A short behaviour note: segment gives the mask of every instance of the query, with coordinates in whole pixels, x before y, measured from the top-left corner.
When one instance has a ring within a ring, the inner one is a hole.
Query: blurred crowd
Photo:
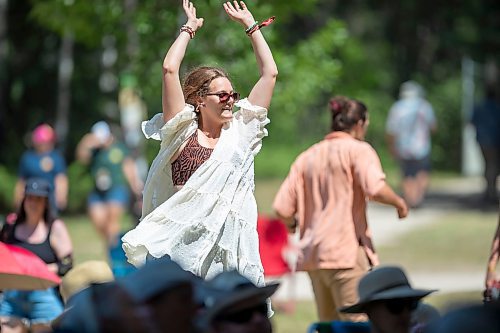
[[[308,203],[297,203],[305,194],[289,197],[297,183],[304,184],[299,178],[285,181],[273,204],[279,218],[260,215],[257,223],[261,256],[266,278],[266,286],[258,286],[236,271],[226,271],[208,280],[204,280],[185,270],[167,256],[149,261],[138,270],[127,264],[120,242],[120,219],[127,211],[131,200],[140,200],[143,183],[126,146],[117,140],[109,123],[102,121],[95,123],[79,143],[76,154],[81,162],[87,165],[95,185],[88,198],[88,215],[108,247],[109,262],[87,261],[73,267],[73,245],[60,213],[67,206],[68,184],[65,161],[55,148],[56,137],[53,129],[47,123],[36,127],[32,134],[33,147],[22,156],[14,195],[16,211],[7,217],[0,235],[1,242],[22,247],[36,254],[45,264],[48,271],[62,278],[59,287],[40,290],[4,289],[0,299],[1,332],[272,332],[273,309],[293,316],[295,307],[294,300],[270,302],[283,277],[293,275],[297,268],[309,272],[312,283],[320,321],[310,325],[310,332],[500,332],[499,284],[495,272],[499,257],[500,222],[493,239],[485,281],[484,304],[460,307],[443,315],[423,299],[437,290],[413,289],[402,267],[380,265],[368,238],[350,255],[345,245],[336,250],[337,256],[329,257],[328,251],[320,247],[314,252],[318,257],[307,257],[309,249],[303,247],[303,233],[294,232],[306,227],[293,216],[297,214],[304,220],[310,220],[294,207],[306,207]],[[420,145],[424,155],[408,158],[403,157],[405,142],[416,142],[408,138],[397,139],[397,130],[408,135],[409,129],[401,131],[401,123],[414,123],[416,118],[428,119],[428,129],[421,130],[429,135],[435,123],[430,104],[417,101],[421,87],[412,81],[402,85],[401,98],[392,108],[391,117],[403,117],[405,107],[417,113],[405,116],[414,120],[388,120],[389,141],[401,163],[403,178],[403,198],[399,198],[390,188],[381,187],[373,180],[383,176],[382,171],[375,172],[366,152],[352,162],[361,170],[365,166],[371,166],[370,173],[358,170],[354,177],[364,173],[368,178],[359,182],[368,188],[353,191],[373,192],[372,199],[394,205],[402,218],[405,208],[397,202],[412,202],[412,208],[421,205],[427,184],[427,175],[420,177],[419,172],[429,172],[429,142]],[[338,126],[361,126],[358,132],[352,132],[361,143],[364,139],[368,118],[361,103],[359,116],[349,110],[355,103],[343,97],[335,97],[330,104],[335,124],[337,115],[346,112]],[[359,261],[354,269],[326,268],[323,264],[327,258],[334,263],[351,256]],[[326,240],[337,244],[349,234],[340,237],[339,230],[331,230]],[[485,200],[491,200],[491,190],[489,184],[485,191]],[[404,183],[414,181],[421,177],[423,186]],[[322,162],[316,162],[318,174],[323,175]],[[299,175],[298,166],[292,166],[295,178]],[[326,231],[321,224],[311,228]],[[338,219],[338,207],[331,212]],[[360,118],[349,123],[349,116]],[[418,111],[428,115],[418,117]]]
[[[50,124],[40,124],[31,133],[31,147],[21,156],[14,194],[14,211],[6,217],[1,229],[0,306],[1,332],[79,332],[272,333],[274,310],[293,316],[296,300],[278,301],[273,297],[284,277],[293,276],[296,271],[308,272],[319,320],[312,322],[308,332],[432,333],[437,332],[500,332],[500,284],[496,272],[500,250],[500,216],[487,264],[483,304],[463,306],[443,314],[423,299],[437,291],[414,288],[402,267],[382,265],[377,255],[367,217],[368,200],[392,206],[400,220],[424,205],[431,172],[431,139],[438,126],[432,105],[426,100],[424,88],[415,81],[404,82],[386,121],[386,142],[401,171],[400,191],[389,186],[378,153],[365,139],[371,119],[365,102],[345,96],[333,96],[329,102],[330,132],[319,142],[306,149],[294,161],[273,202],[274,216],[255,215],[253,159],[261,148],[277,71],[270,49],[259,30],[273,22],[274,16],[259,24],[243,2],[223,4],[228,17],[246,27],[245,33],[251,38],[261,76],[247,99],[240,100],[226,74],[218,68],[201,67],[194,70],[182,89],[178,72],[187,44],[203,24],[191,2],[182,1],[188,20],[165,58],[163,113],[144,124],[144,133],[163,142],[146,180],[133,151],[138,146],[140,117],[132,115],[122,126],[134,134],[123,141],[120,126],[98,120],[77,144],[76,159],[86,167],[93,183],[87,199],[87,215],[105,244],[108,261],[87,261],[74,265],[73,242],[61,215],[67,206],[69,185],[65,159],[56,148],[57,136]],[[495,89],[488,89],[484,101],[475,107],[472,120],[485,163],[483,203],[498,207],[497,179],[500,171],[500,110]],[[129,212],[142,222],[124,236],[121,221]],[[121,94],[121,102],[137,103],[133,95]],[[143,191],[147,193],[147,209],[141,211]],[[224,129],[231,140],[223,141]],[[221,148],[225,152],[211,159]],[[241,109],[232,116],[235,105]]]

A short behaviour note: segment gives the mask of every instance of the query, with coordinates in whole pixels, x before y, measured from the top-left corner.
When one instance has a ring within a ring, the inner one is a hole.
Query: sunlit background
[[[329,131],[328,100],[333,95],[345,95],[365,101],[371,114],[368,140],[380,155],[390,183],[396,187],[399,180],[398,167],[386,148],[384,129],[389,108],[397,97],[400,84],[409,79],[419,82],[426,89],[426,97],[434,108],[440,128],[433,137],[432,163],[433,171],[429,196],[421,209],[411,213],[408,221],[398,222],[394,212],[378,205],[370,205],[369,216],[382,263],[399,263],[409,270],[416,284],[444,289],[434,302],[439,305],[459,295],[468,300],[480,301],[489,249],[498,217],[498,207],[484,207],[481,203],[483,161],[475,139],[474,129],[469,122],[473,106],[483,98],[486,85],[499,85],[500,2],[491,0],[475,1],[430,1],[414,0],[392,1],[280,0],[266,1],[248,0],[247,4],[259,21],[275,15],[277,21],[262,30],[272,49],[279,71],[278,81],[270,110],[269,134],[256,161],[256,191],[260,212],[269,214],[272,199],[297,154],[312,143],[321,139]],[[104,256],[104,250],[85,213],[85,198],[92,186],[88,170],[75,160],[75,145],[96,121],[105,119],[123,127],[125,141],[133,148],[136,158],[147,166],[158,151],[157,142],[146,142],[140,135],[138,123],[161,111],[161,64],[164,54],[185,20],[179,1],[169,0],[0,0],[0,215],[12,212],[12,199],[19,158],[30,142],[29,133],[38,123],[47,122],[56,128],[59,147],[67,159],[70,188],[69,205],[63,215],[74,239],[76,262]],[[228,20],[219,0],[196,0],[197,14],[205,19],[205,24],[190,43],[182,68],[183,72],[197,65],[216,65],[227,69],[237,90],[245,97],[258,76],[250,42],[241,27]],[[299,300],[295,315],[277,314],[277,332],[304,332],[307,325],[316,319],[307,285],[295,292],[281,291],[281,298],[292,296]],[[134,216],[126,216],[124,230],[135,223]],[[445,288],[456,281],[456,288]]]

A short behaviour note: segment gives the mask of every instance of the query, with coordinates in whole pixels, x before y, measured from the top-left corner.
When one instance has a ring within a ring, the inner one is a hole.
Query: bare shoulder
[[[57,220],[54,220],[51,227],[51,231],[54,233],[60,234],[61,233],[68,233],[67,228],[63,220],[59,219],[55,219]]]

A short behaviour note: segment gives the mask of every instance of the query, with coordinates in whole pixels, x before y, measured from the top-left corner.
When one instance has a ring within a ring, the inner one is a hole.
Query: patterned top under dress
[[[208,159],[213,151],[213,149],[201,146],[198,141],[198,133],[195,131],[178,157],[172,164],[172,177],[174,186],[183,186],[200,165]]]
[[[176,192],[172,177],[171,158],[181,145],[195,133],[198,127],[193,105],[188,105],[165,125],[162,114],[157,114],[149,121],[143,123],[143,131],[146,137],[161,140],[161,148],[150,169],[145,186],[142,218],[138,226],[123,236],[123,246],[129,261],[136,266],[144,265],[148,253],[157,258],[168,255],[185,269],[205,279],[209,279],[223,271],[236,270],[257,285],[264,285],[263,268],[260,259],[258,237],[256,228],[257,218],[257,209],[254,193],[254,157],[260,150],[263,137],[268,135],[265,127],[269,122],[266,108],[252,105],[246,98],[234,104],[241,109],[234,113],[232,120],[223,127],[219,140],[209,159],[196,170],[181,189]]]

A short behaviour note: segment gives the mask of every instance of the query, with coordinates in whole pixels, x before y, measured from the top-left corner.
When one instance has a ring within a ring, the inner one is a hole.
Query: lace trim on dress
[[[168,217],[163,214],[150,214],[142,223],[147,223],[147,229],[141,230],[141,239],[156,239],[152,244],[144,244],[129,233],[124,246],[130,263],[138,266],[142,265],[148,252],[155,257],[161,257],[167,254],[182,267],[205,279],[210,279],[222,271],[235,269],[240,272],[259,285],[263,284],[263,271],[258,250],[254,245],[258,240],[255,226],[240,216],[238,211],[234,210],[230,207],[231,203],[221,197],[214,198],[213,193],[200,193],[190,190],[193,200],[200,202],[214,202],[210,205],[214,214],[221,213],[225,215],[224,223],[218,224],[206,224],[204,218],[197,217],[190,222],[181,217],[185,214],[182,210],[173,216]]]

